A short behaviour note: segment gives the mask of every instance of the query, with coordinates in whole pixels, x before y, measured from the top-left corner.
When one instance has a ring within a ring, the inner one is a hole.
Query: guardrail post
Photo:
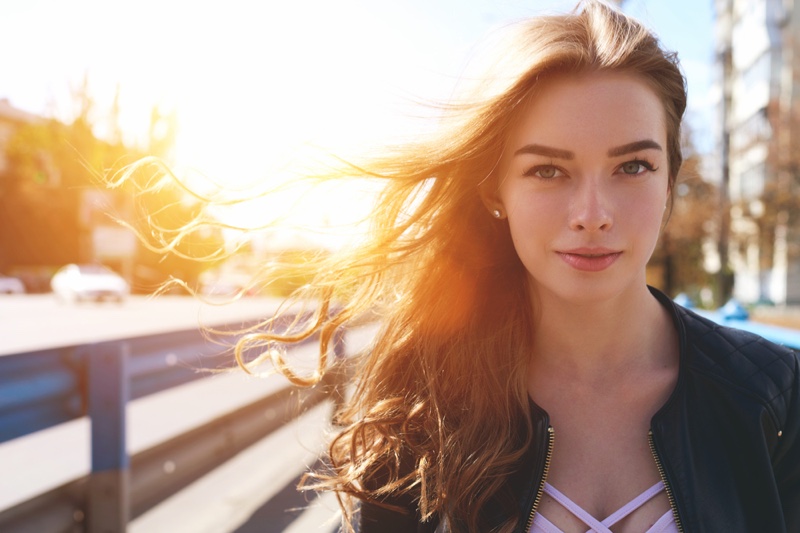
[[[88,499],[88,532],[93,533],[113,533],[126,531],[130,511],[129,478],[129,458],[126,445],[126,405],[129,398],[129,381],[127,373],[129,346],[127,342],[109,342],[95,345],[90,352],[88,363],[88,409],[91,422],[91,470]]]

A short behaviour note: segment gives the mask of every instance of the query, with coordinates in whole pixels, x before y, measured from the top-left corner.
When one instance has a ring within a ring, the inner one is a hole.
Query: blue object
[[[685,293],[679,293],[673,300],[674,302],[683,307],[689,309],[693,309],[696,307],[694,301]]]
[[[749,319],[733,318],[723,315],[722,308],[716,311],[708,311],[697,309],[694,312],[719,324],[751,332],[761,336],[768,340],[796,350],[800,350],[800,330],[756,322],[750,321]]]
[[[723,318],[727,320],[749,320],[749,312],[735,299],[731,298],[719,311]]]

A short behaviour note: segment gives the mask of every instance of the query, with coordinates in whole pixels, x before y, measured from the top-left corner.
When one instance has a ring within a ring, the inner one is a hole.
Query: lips
[[[588,272],[598,272],[604,270],[614,264],[621,255],[622,251],[605,248],[577,248],[568,250],[556,251],[560,258],[570,266],[578,270]]]

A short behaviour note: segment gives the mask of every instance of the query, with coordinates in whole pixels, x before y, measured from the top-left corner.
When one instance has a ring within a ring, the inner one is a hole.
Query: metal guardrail
[[[297,417],[305,410],[326,399],[340,400],[344,370],[329,372],[324,381],[312,389],[298,389],[288,385],[248,405],[131,456],[126,451],[126,406],[129,401],[212,375],[202,370],[231,368],[233,360],[230,351],[225,349],[235,337],[228,335],[217,336],[195,329],[128,339],[0,356],[0,443],[85,416],[91,420],[91,474],[75,480],[0,512],[0,531],[26,532],[59,531],[123,532],[128,522],[246,448]],[[341,360],[344,354],[343,335],[339,334],[333,347],[334,355]],[[172,471],[165,473],[164,464],[173,464]]]
[[[324,381],[313,389],[281,388],[238,410],[207,421],[200,426],[130,456],[126,450],[126,406],[129,401],[209,376],[200,370],[231,368],[232,355],[224,349],[236,337],[212,335],[197,329],[113,341],[0,356],[0,443],[86,416],[91,419],[91,473],[8,508],[0,511],[0,531],[28,532],[73,531],[105,532],[125,530],[127,523],[235,455],[325,399],[341,400],[344,369],[328,373]],[[800,349],[800,331],[757,323],[729,313],[700,311],[704,315],[722,324],[751,331],[796,350]],[[334,354],[341,358],[344,354],[344,343],[340,334],[334,345]],[[164,472],[166,464],[172,465],[171,472]]]

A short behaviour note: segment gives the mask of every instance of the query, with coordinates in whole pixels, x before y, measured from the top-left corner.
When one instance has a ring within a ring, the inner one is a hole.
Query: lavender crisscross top
[[[612,533],[610,528],[664,490],[664,483],[660,481],[648,489],[602,521],[596,519],[562,493],[549,484],[545,482],[544,493],[549,495],[577,518],[583,522],[590,528],[586,533]],[[679,533],[671,510],[669,510],[644,533]],[[539,513],[534,518],[529,533],[562,533],[564,532],[549,521]]]

